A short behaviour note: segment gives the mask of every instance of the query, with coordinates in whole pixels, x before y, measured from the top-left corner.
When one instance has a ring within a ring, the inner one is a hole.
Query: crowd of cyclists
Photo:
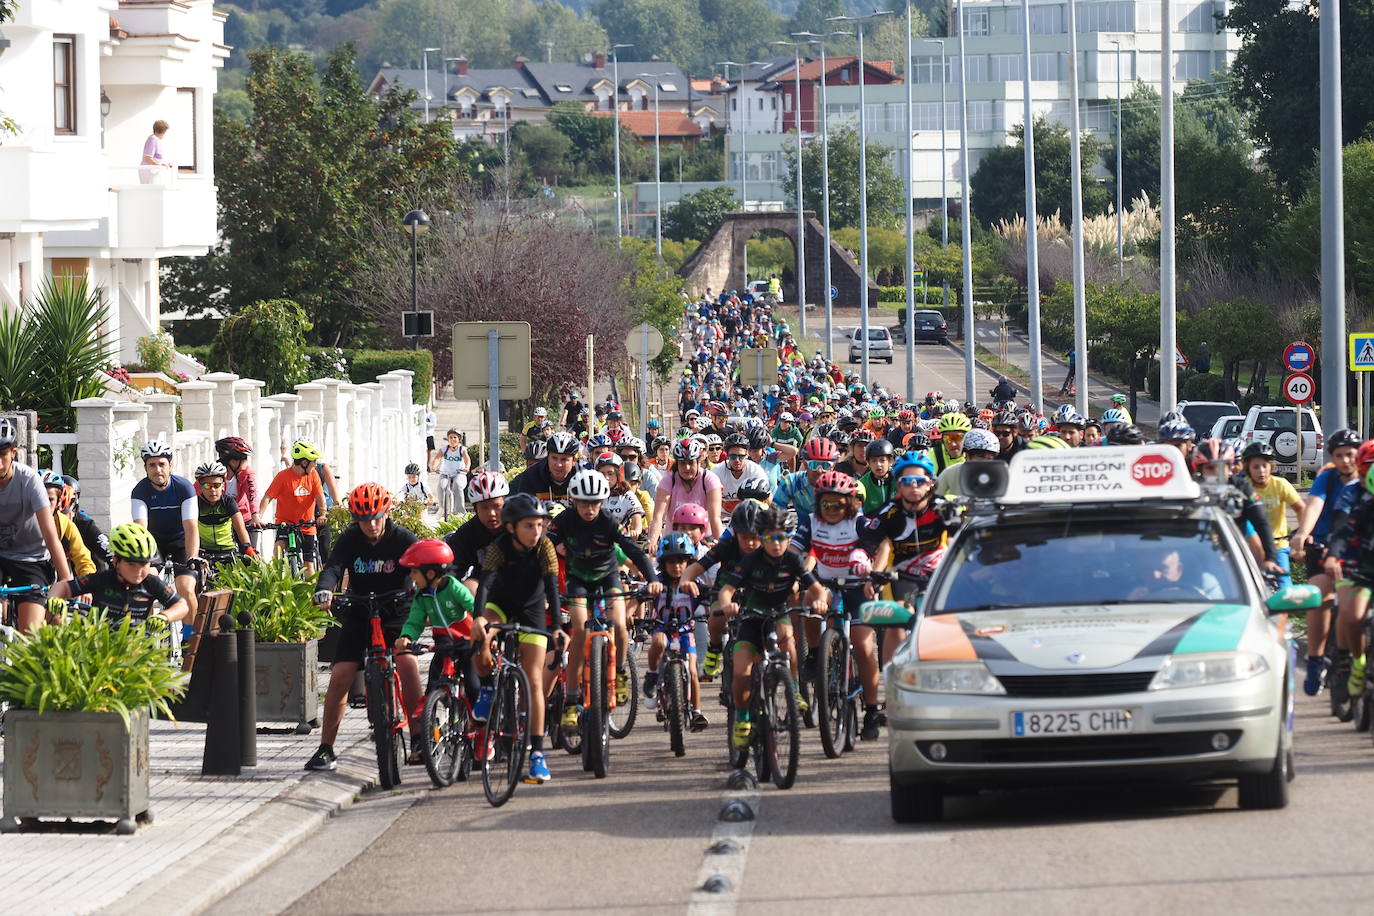
[[[858,739],[870,742],[881,735],[880,671],[903,635],[864,625],[859,607],[876,597],[912,602],[929,579],[959,518],[946,507],[963,495],[966,469],[1031,450],[1143,445],[1148,441],[1119,398],[1096,419],[1063,405],[1048,416],[1001,378],[985,404],[962,403],[935,391],[913,404],[817,355],[807,356],[767,302],[711,291],[684,301],[676,424],[646,423],[649,440],[637,436],[613,400],[586,406],[575,391],[553,421],[542,407],[521,433],[523,469],[477,470],[457,454],[458,441],[431,453],[428,469],[466,484],[450,503],[472,514],[445,538],[419,538],[390,518],[395,499],[432,499],[413,465],[404,488],[364,482],[346,495],[352,523],[327,547],[320,543],[327,499],[315,445],[297,440],[261,496],[241,437],[216,441],[217,459],[179,477],[168,444],[154,439],[141,446],[145,475],[130,495],[132,520],[105,534],[79,508],[79,481],[20,465],[14,431],[0,426],[0,572],[6,585],[36,588],[16,605],[21,630],[43,624],[43,593],[83,599],[118,618],[175,623],[190,614],[208,562],[242,562],[255,556],[251,534],[268,514],[298,537],[307,576],[318,566],[315,601],[329,608],[340,595],[387,595],[380,617],[415,729],[425,694],[413,647],[428,628],[438,650],[451,654],[474,722],[484,722],[491,707],[494,629],[518,624],[518,661],[535,699],[566,690],[551,716],[540,701],[529,707],[529,783],[551,779],[545,739],[585,727],[585,631],[602,622],[613,645],[615,703],[625,705],[637,690],[651,709],[657,705],[661,662],[669,650],[690,658],[690,731],[711,728],[707,685],[729,675],[721,696],[732,759],[752,742],[751,672],[772,637],[789,658],[798,709],[810,712],[823,628],[845,618],[861,691]],[[1154,441],[1179,448],[1197,478],[1235,487],[1236,518],[1260,566],[1281,586],[1297,561],[1326,601],[1308,620],[1305,692],[1330,688],[1333,712],[1347,718],[1367,689],[1367,613],[1374,582],[1374,444],[1345,429],[1326,437],[1329,461],[1304,497],[1276,471],[1276,456],[1268,444],[1198,437],[1180,413],[1163,415]],[[334,744],[356,674],[373,639],[369,617],[340,601],[340,630],[325,702],[320,746],[305,764],[310,771],[336,768]],[[782,354],[775,384],[759,388],[740,384],[738,351],[766,344]],[[630,659],[642,645],[642,678]],[[408,762],[423,763],[418,739]]]

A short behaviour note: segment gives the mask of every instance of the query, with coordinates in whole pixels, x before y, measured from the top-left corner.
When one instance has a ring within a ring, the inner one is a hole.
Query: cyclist
[[[603,452],[593,461],[594,469],[605,477],[610,489],[604,507],[606,513],[629,538],[637,538],[644,532],[646,512],[638,497],[628,491],[623,473],[629,468],[638,466],[626,464],[620,456],[612,452]]]
[[[70,516],[91,556],[98,572],[108,568],[110,556],[108,546],[108,537],[92,517],[79,507],[80,483],[75,477],[68,475],[62,477],[72,490],[72,498],[67,504],[66,512]]]
[[[732,659],[732,692],[736,718],[732,733],[732,744],[738,749],[747,748],[753,734],[750,710],[752,668],[758,655],[766,645],[763,619],[752,612],[775,612],[785,605],[800,586],[806,589],[804,600],[814,613],[824,613],[828,602],[825,590],[808,569],[801,555],[789,548],[791,537],[787,531],[785,511],[775,506],[761,510],[757,521],[762,542],[761,548],[745,556],[731,572],[719,592],[714,608],[730,616],[739,614],[741,618]],[[780,648],[792,655],[793,636],[790,620],[781,616],[774,623]],[[736,593],[742,591],[741,602],[735,603]]]
[[[577,458],[581,447],[576,437],[566,432],[559,432],[548,438],[546,457],[515,477],[510,485],[512,493],[525,493],[545,501],[556,500],[567,501],[568,485],[577,466]]]
[[[858,480],[863,493],[862,511],[866,516],[875,513],[895,496],[896,482],[891,470],[896,459],[896,451],[892,443],[886,438],[880,438],[868,443],[865,450],[869,470]]]
[[[326,610],[332,604],[335,592],[347,572],[349,597],[403,592],[409,577],[406,569],[398,561],[417,539],[413,533],[388,518],[393,502],[388,490],[376,483],[368,482],[355,487],[346,500],[353,522],[339,535],[318,577],[314,601]],[[352,684],[371,643],[370,609],[362,604],[350,604],[340,617],[340,631],[324,704],[320,746],[304,766],[308,771],[336,770],[337,760],[333,746]],[[386,600],[379,608],[385,644],[394,645],[410,612],[410,598],[404,595]],[[418,665],[414,656],[405,654],[394,657],[407,709],[414,709],[423,700]],[[419,717],[412,718],[412,730],[419,726]]]
[[[215,461],[201,464],[195,471],[197,494],[197,519],[201,550],[208,552],[225,553],[236,550],[247,557],[254,554],[238,503],[225,492],[227,470],[222,463]]]
[[[569,488],[574,508],[560,514],[549,527],[548,538],[566,560],[566,583],[572,642],[569,655],[568,680],[568,706],[562,723],[564,728],[573,731],[578,728],[580,689],[571,685],[580,684],[589,596],[600,593],[605,600],[606,616],[614,631],[616,643],[616,703],[628,703],[630,687],[626,670],[626,662],[629,640],[617,549],[638,569],[647,581],[650,596],[657,594],[663,589],[646,554],[637,544],[623,533],[611,517],[603,511],[603,505],[611,492],[605,476],[593,470],[584,469],[575,474]]]
[[[991,430],[996,438],[999,446],[999,452],[997,457],[1001,460],[1006,461],[1017,451],[1017,419],[1015,413],[1009,410],[1002,410],[996,414],[991,424]]]
[[[1186,420],[1179,419],[1162,422],[1158,429],[1158,442],[1172,445],[1180,450],[1186,461],[1196,438],[1195,432],[1190,424]]]
[[[729,528],[718,542],[687,567],[683,574],[680,587],[690,594],[700,596],[700,589],[696,583],[712,569],[716,569],[718,583],[746,555],[758,549],[760,543],[759,519],[766,506],[762,501],[747,498],[739,504],[732,514]],[[719,674],[722,666],[722,638],[726,628],[725,618],[712,615],[707,620],[707,650],[703,659],[703,673],[712,679]]]
[[[963,441],[965,434],[972,429],[971,421],[964,415],[957,413],[948,413],[941,417],[937,425],[939,441],[933,444],[931,453],[938,472],[950,466],[963,462]]]
[[[301,548],[303,571],[307,576],[314,572],[318,554],[315,525],[323,523],[326,510],[322,482],[314,467],[321,454],[313,444],[305,440],[296,440],[290,450],[292,465],[277,473],[263,496],[260,511],[264,516],[274,500],[279,504],[273,517],[278,524],[299,524],[298,543]],[[282,556],[289,536],[287,531],[278,529],[276,539],[276,556]]]
[[[527,493],[516,493],[507,498],[500,513],[505,530],[485,552],[475,604],[482,614],[473,623],[480,671],[491,672],[494,660],[490,653],[490,635],[485,623],[514,623],[544,632],[519,634],[519,664],[529,680],[530,697],[544,697],[543,672],[550,641],[548,633],[553,632],[557,644],[567,638],[557,626],[560,619],[557,552],[546,533],[550,513],[539,500]],[[551,778],[543,752],[545,705],[542,701],[529,704],[530,764],[528,781],[541,784]]]
[[[501,473],[481,469],[470,478],[466,495],[474,515],[444,539],[454,555],[453,568],[467,588],[474,593],[478,584],[478,572],[481,568],[485,551],[504,530],[501,513],[506,498],[510,493],[509,484]]]
[[[146,477],[136,484],[131,493],[132,520],[148,529],[153,535],[162,559],[173,563],[174,583],[177,593],[186,601],[188,608],[196,605],[196,579],[191,567],[198,564],[199,543],[198,512],[195,488],[188,479],[171,473],[171,445],[154,438],[143,445],[141,451]]]
[[[1067,414],[1058,417],[1056,425],[1057,434],[1069,447],[1080,447],[1083,443],[1083,436],[1085,421],[1083,417],[1075,411],[1070,410]],[[967,451],[967,444],[964,449]]]
[[[529,442],[525,445],[522,451],[522,457],[525,469],[527,469],[547,456],[547,439],[536,439]]]
[[[236,501],[247,526],[254,529],[262,524],[259,515],[259,498],[255,473],[246,461],[253,450],[242,437],[231,436],[217,440],[214,445],[218,460],[226,467],[225,492]]]
[[[1286,509],[1294,509],[1300,529],[1305,516],[1305,503],[1290,482],[1274,473],[1276,458],[1273,448],[1266,442],[1252,442],[1241,452],[1246,474],[1254,493],[1265,509],[1274,541],[1276,561],[1283,571],[1276,582],[1280,588],[1291,584],[1291,567]]]
[[[1374,470],[1366,470],[1362,480],[1362,490],[1347,514],[1337,513],[1327,555],[1326,566],[1329,575],[1337,579],[1343,571],[1350,584],[1350,590],[1340,603],[1336,622],[1337,654],[1329,681],[1334,699],[1357,698],[1364,690],[1366,675],[1365,619],[1374,587],[1374,498]]]
[[[835,470],[839,455],[839,448],[831,439],[819,437],[814,437],[805,444],[803,451],[806,461],[806,469],[785,476],[774,490],[772,503],[779,508],[793,508],[799,516],[811,514],[815,505],[814,483],[823,473]]]
[[[1198,442],[1189,457],[1189,464],[1194,477],[1200,482],[1217,486],[1232,486],[1240,495],[1240,505],[1234,522],[1242,531],[1251,530],[1255,533],[1251,544],[1263,569],[1276,573],[1285,572],[1277,562],[1275,543],[1266,510],[1256,497],[1249,481],[1244,475],[1235,473],[1232,466],[1238,459],[1234,446],[1227,440],[1208,438]]]
[[[711,535],[718,538],[722,530],[721,517],[721,482],[711,470],[702,466],[703,448],[697,439],[681,439],[673,447],[674,467],[661,480],[657,489],[649,538],[649,550],[656,550],[658,538],[679,506],[690,503],[706,508]]]
[[[970,463],[995,460],[999,457],[1000,444],[990,431],[975,428],[966,433],[961,444],[963,462],[948,467],[937,475],[934,491],[936,497],[963,496],[962,485],[963,478]]]
[[[466,485],[471,462],[471,457],[463,441],[463,434],[456,429],[449,429],[446,434],[446,443],[437,454],[438,487],[442,502],[442,514],[445,519],[452,513],[460,513],[464,512],[463,489]]]
[[[51,507],[53,519],[58,529],[64,552],[70,567],[78,577],[90,575],[96,571],[96,566],[80,533],[65,511],[71,499],[71,489],[61,476],[52,471],[43,472],[43,481]]]
[[[426,484],[420,477],[420,465],[414,461],[405,466],[406,482],[401,490],[401,502],[419,502],[429,507],[434,507],[436,503],[434,498],[429,492]]]
[[[1361,484],[1356,457],[1361,446],[1359,435],[1352,429],[1340,429],[1327,438],[1326,447],[1331,464],[1316,476],[1305,501],[1305,509],[1297,531],[1289,538],[1292,558],[1304,562],[1308,583],[1320,588],[1323,598],[1322,609],[1307,614],[1307,656],[1305,666],[1304,691],[1311,697],[1320,691],[1325,666],[1326,643],[1330,629],[1330,614],[1335,604],[1337,580],[1326,572],[1323,562],[1326,544],[1332,533],[1332,522],[1342,498],[1359,490]]]
[[[189,606],[181,596],[170,590],[160,578],[153,574],[152,564],[158,552],[156,541],[149,530],[135,523],[123,523],[110,531],[110,548],[115,560],[109,569],[68,580],[59,581],[50,591],[51,596],[64,599],[89,594],[91,607],[106,610],[112,625],[118,625],[126,616],[135,624],[145,624],[153,614],[154,603],[162,605],[162,616],[168,623],[182,620],[189,613]]]
[[[1087,446],[1095,446],[1102,444],[1102,426],[1100,422],[1091,418],[1085,418],[1082,445]]]
[[[698,590],[693,582],[691,590],[685,587],[684,572],[696,558],[696,548],[685,535],[679,532],[668,532],[660,541],[657,559],[663,578],[664,591],[654,599],[655,627],[648,651],[647,662],[648,667],[643,684],[643,694],[653,699],[659,678],[658,666],[670,638],[678,634],[667,631],[666,626],[672,616],[688,620],[694,616]],[[680,636],[682,652],[689,658],[687,665],[690,680],[691,730],[696,733],[709,727],[709,722],[701,710],[700,680],[695,662],[696,649],[692,633],[688,631]]]
[[[1122,414],[1123,422],[1129,424],[1133,423],[1131,415],[1127,409],[1128,398],[1125,394],[1117,393],[1110,396],[1110,402],[1116,410]]]
[[[473,705],[473,719],[479,722],[486,721],[490,702],[490,690],[484,691],[486,703],[479,703],[479,680],[474,663],[471,644],[474,597],[471,591],[448,571],[454,560],[453,552],[443,540],[424,539],[413,542],[399,558],[400,566],[407,568],[415,593],[409,614],[394,644],[397,655],[409,653],[411,644],[430,626],[433,633],[435,659],[446,653],[453,657],[456,670],[462,673],[464,690],[469,703]]]
[[[731,513],[739,502],[739,489],[752,486],[768,485],[769,478],[767,472],[749,457],[749,437],[741,433],[734,433],[724,439],[724,460],[711,469],[722,484],[722,511]]]
[[[778,415],[778,421],[771,433],[773,441],[789,444],[796,448],[801,448],[805,437],[802,431],[795,426],[796,419],[791,412],[784,411]]]

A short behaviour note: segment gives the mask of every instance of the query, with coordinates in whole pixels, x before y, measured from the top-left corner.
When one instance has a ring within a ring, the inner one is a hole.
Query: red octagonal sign
[[[1169,461],[1167,457],[1160,455],[1149,455],[1141,457],[1134,462],[1131,469],[1133,479],[1138,483],[1145,486],[1160,486],[1165,484],[1172,478],[1174,471],[1173,463]]]

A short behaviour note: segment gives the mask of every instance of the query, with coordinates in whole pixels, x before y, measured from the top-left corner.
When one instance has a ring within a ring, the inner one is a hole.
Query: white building
[[[213,153],[213,102],[218,70],[230,49],[223,44],[224,13],[214,12],[211,0],[21,0],[14,21],[0,23],[0,32],[9,45],[0,56],[0,112],[17,122],[18,134],[0,137],[0,309],[16,309],[35,295],[43,277],[82,276],[103,292],[109,305],[110,333],[119,350],[111,356],[132,361],[137,339],[159,328],[158,260],[165,257],[204,254],[217,240]],[[157,119],[171,125],[163,143],[164,159],[176,167],[140,169],[143,145]]]

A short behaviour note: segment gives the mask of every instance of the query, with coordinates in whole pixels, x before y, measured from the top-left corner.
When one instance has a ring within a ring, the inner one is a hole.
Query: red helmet
[[[828,493],[834,493],[846,496],[855,496],[858,492],[858,482],[850,476],[841,472],[832,470],[821,473],[814,483],[814,489],[817,494]]]
[[[1362,475],[1366,472],[1371,465],[1374,465],[1374,439],[1370,439],[1359,446],[1356,455],[1356,464]]]
[[[403,553],[399,560],[399,564],[404,567],[433,566],[446,566],[454,562],[454,555],[451,548],[441,539],[422,539],[411,544]]]
[[[215,443],[216,454],[233,459],[245,458],[252,453],[252,449],[242,437],[231,436],[219,439]]]
[[[704,528],[709,526],[709,520],[706,510],[700,505],[693,503],[686,503],[676,508],[673,513],[670,524],[677,525],[682,524],[700,526]]]
[[[913,411],[908,409],[904,409],[898,412],[897,420],[915,420],[915,415]]]
[[[361,484],[354,488],[349,495],[348,504],[351,515],[356,519],[371,520],[388,511],[392,506],[392,499],[388,490],[377,483],[370,482]]]
[[[804,449],[807,460],[824,461],[838,461],[839,453],[838,447],[831,439],[820,436],[814,436],[805,443]]]

